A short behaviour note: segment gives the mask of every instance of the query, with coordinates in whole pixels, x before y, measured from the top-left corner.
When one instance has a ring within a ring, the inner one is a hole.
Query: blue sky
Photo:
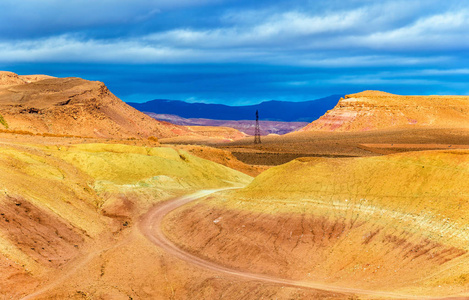
[[[158,98],[187,100],[192,102],[223,103],[234,105],[253,103],[271,99],[295,101],[310,100],[333,94],[347,94],[369,89],[376,89],[399,94],[469,94],[469,8],[465,1],[443,1],[299,0],[273,1],[255,0],[107,0],[103,1],[75,0],[24,0],[20,1],[4,0],[0,2],[0,68],[22,74],[42,73],[62,77],[73,76],[105,82],[114,93],[123,100],[140,102]]]

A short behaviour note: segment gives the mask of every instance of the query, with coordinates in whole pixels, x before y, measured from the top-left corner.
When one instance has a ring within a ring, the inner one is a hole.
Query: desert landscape
[[[284,0],[269,1],[221,0],[85,0],[73,1],[1,0],[0,5],[0,299],[21,300],[79,299],[94,300],[384,300],[398,299],[456,300],[469,299],[469,7],[463,0],[430,1]]]
[[[9,72],[0,72],[0,109],[2,123],[0,156],[2,193],[0,227],[1,297],[7,299],[435,299],[469,297],[468,233],[469,157],[468,111],[469,97],[401,96],[374,91],[348,95],[322,117],[296,132],[280,136],[262,136],[262,144],[253,144],[253,137],[231,128],[182,126],[158,121],[130,107],[111,93],[103,83],[74,78],[56,78],[40,75],[22,76]]]

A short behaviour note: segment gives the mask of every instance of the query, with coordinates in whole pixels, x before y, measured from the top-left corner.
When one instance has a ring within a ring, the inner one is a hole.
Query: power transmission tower
[[[256,120],[255,131],[255,135],[254,144],[261,144],[260,134],[259,117],[258,110],[256,110]]]

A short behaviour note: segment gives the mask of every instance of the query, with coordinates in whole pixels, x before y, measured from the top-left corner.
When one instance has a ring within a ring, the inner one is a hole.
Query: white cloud
[[[286,85],[293,86],[304,86],[309,85],[312,83],[309,81],[288,81],[283,83]]]
[[[458,11],[451,11],[440,14],[429,16],[418,20],[412,24],[399,28],[386,31],[373,33],[367,36],[359,37],[355,38],[355,44],[374,48],[396,50],[396,49],[409,50],[413,49],[424,50],[463,49],[469,48],[469,33],[467,29],[469,28],[469,10],[460,10]]]
[[[443,70],[439,69],[428,69],[419,71],[418,74],[423,75],[435,75],[439,76],[444,75],[469,75],[469,68],[463,68],[461,69],[447,69]]]
[[[418,4],[404,6],[407,10],[400,15],[399,10],[403,10],[402,6],[386,3],[382,5],[377,5],[358,8],[348,11],[339,11],[316,15],[308,12],[292,11],[269,14],[262,12],[254,23],[254,14],[249,13],[247,17],[229,16],[228,26],[211,29],[179,28],[147,35],[144,39],[150,43],[171,45],[175,47],[201,49],[213,48],[224,49],[237,48],[266,49],[270,52],[276,50],[282,51],[309,50],[313,51],[330,50],[338,50],[345,51],[349,50],[390,51],[418,51],[454,49],[465,50],[469,49],[469,10],[448,11],[419,18],[410,18],[409,14],[419,8]]]
[[[0,42],[0,62],[87,62],[120,63],[184,63],[241,61],[245,59],[249,59],[259,54],[259,52],[240,51],[233,53],[221,52],[188,48],[177,48],[160,44],[156,45],[151,45],[135,39],[103,41],[97,40],[83,40],[65,35],[62,36],[32,41],[24,41],[11,43],[7,42]]]
[[[13,43],[0,42],[0,51],[2,54],[0,61],[7,62],[38,62],[42,61],[51,62],[132,62],[136,63],[148,61],[175,61],[193,55],[193,51],[189,50],[175,49],[164,47],[150,47],[134,41],[127,40],[120,40],[109,42],[98,41],[92,40],[84,41],[67,36],[60,36],[41,40],[17,42]]]
[[[297,39],[303,37],[337,32],[345,30],[350,30],[361,24],[361,20],[364,16],[363,10],[355,10],[350,12],[335,13],[323,16],[313,16],[296,11],[292,11],[271,15],[264,20],[258,20],[258,24],[244,24],[240,23],[230,27],[207,30],[199,30],[187,28],[171,30],[165,32],[148,35],[146,39],[153,42],[174,44],[179,46],[204,48],[206,47],[219,48],[248,46],[250,47],[276,44],[279,45],[285,41]],[[296,40],[294,45],[300,46]],[[288,49],[289,45],[282,44]]]
[[[34,40],[0,41],[1,62],[37,62],[42,61],[83,62],[155,63],[218,62],[233,62],[260,63],[325,67],[413,66],[435,64],[451,61],[453,57],[447,50],[469,50],[469,37],[466,28],[469,28],[469,10],[447,11],[409,20],[422,5],[418,0],[406,6],[406,10],[401,13],[403,2],[365,5],[346,10],[314,12],[309,11],[289,10],[282,12],[260,11],[256,18],[254,11],[232,13],[221,17],[222,24],[211,29],[198,29],[194,27],[173,28],[165,31],[107,40],[87,37],[84,33],[77,35],[67,34]],[[171,1],[138,0],[139,4],[147,4],[154,9],[147,11],[140,17],[144,18],[160,13],[155,5],[190,5],[188,0],[170,4]],[[121,0],[116,3],[123,8],[131,2]],[[108,0],[99,3],[104,6],[113,2]],[[430,50],[435,53],[429,55],[420,54]],[[199,3],[204,3],[218,0],[206,0]],[[57,2],[48,0],[48,5]],[[74,0],[75,5],[81,1]]]
[[[224,48],[190,47],[180,47],[167,43],[153,43],[146,39],[118,39],[105,41],[97,40],[86,40],[73,36],[64,35],[45,39],[32,41],[10,42],[0,42],[0,62],[83,62],[126,63],[208,63],[237,62],[276,64],[328,68],[387,66],[413,66],[440,63],[452,60],[447,56],[437,56],[421,57],[409,55],[353,55],[346,53],[337,53],[331,56],[326,52],[301,52],[295,53],[273,49],[263,48],[251,49],[247,47],[234,50],[228,50]],[[180,33],[187,39],[196,39],[196,37],[186,33]]]
[[[469,68],[452,68],[430,69],[423,69],[407,70],[401,71],[403,70],[385,71],[380,71],[375,75],[385,78],[404,78],[411,77],[415,78],[419,77],[434,77],[443,78],[446,76],[458,76],[466,82],[465,77],[460,75],[469,75]]]
[[[333,57],[315,61],[317,60],[310,61],[310,65],[313,64],[318,65],[333,67],[354,67],[391,66],[412,66],[425,65],[444,62],[450,60],[450,57],[440,56],[421,57],[408,55],[381,55],[377,54],[375,55],[351,56]]]
[[[374,75],[356,76],[344,76],[332,79],[333,80],[323,80],[326,82],[337,85],[337,84],[358,85],[371,86],[382,85],[411,85],[415,86],[436,85],[441,84],[441,81],[437,80],[417,79],[404,79],[400,78],[394,79],[384,78],[380,78],[373,74]]]

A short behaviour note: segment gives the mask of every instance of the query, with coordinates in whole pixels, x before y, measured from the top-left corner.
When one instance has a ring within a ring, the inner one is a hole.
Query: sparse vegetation
[[[156,142],[157,143],[158,142],[158,138],[154,136],[150,136],[149,138],[148,136],[148,140],[152,142]]]
[[[9,128],[8,124],[2,115],[0,115],[0,123],[7,129]]]

